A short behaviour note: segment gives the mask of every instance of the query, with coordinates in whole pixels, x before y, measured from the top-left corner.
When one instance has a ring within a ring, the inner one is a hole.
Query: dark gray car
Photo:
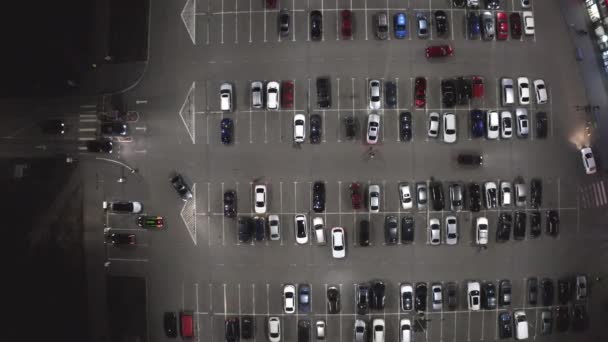
[[[481,18],[481,23],[482,35],[484,40],[493,40],[495,35],[495,29],[494,18],[491,12],[483,12]]]
[[[290,29],[290,14],[288,9],[282,9],[280,12],[278,17],[279,33],[281,37],[285,37],[288,36]]]
[[[463,188],[461,184],[459,183],[455,183],[450,185],[450,202],[451,210],[455,212],[461,211],[463,208],[463,201],[464,203],[463,196]]]
[[[549,310],[543,310],[541,314],[541,334],[543,335],[547,335],[551,334],[553,321],[552,312]]]
[[[375,34],[378,39],[382,40],[386,40],[388,37],[388,17],[386,12],[378,12],[375,16],[374,20],[375,28]]]
[[[385,217],[385,240],[386,244],[388,244],[392,245],[397,243],[398,237],[398,220],[396,216],[390,215]]]

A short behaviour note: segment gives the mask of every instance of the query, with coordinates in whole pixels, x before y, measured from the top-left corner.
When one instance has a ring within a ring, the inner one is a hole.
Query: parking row
[[[390,0],[375,4],[370,0],[358,0],[310,1],[303,6],[295,1],[286,1],[273,8],[267,8],[258,2],[241,3],[225,0],[218,1],[202,0],[197,5],[196,9],[205,9],[204,13],[190,14],[197,17],[196,25],[195,44],[208,45],[267,43],[271,42],[282,43],[317,40],[321,42],[360,40],[410,40],[414,39],[433,40],[439,39],[450,40],[466,39],[471,40],[481,40],[482,36],[490,40],[496,39],[522,41],[535,41],[534,28],[533,9],[516,6],[510,2],[503,3],[500,9],[474,9],[455,7],[451,1],[411,1],[407,4],[397,0]],[[506,15],[517,14],[518,20],[509,15],[510,25],[506,30],[506,36],[500,36],[494,33],[489,36],[485,35],[483,13],[490,13],[493,31],[497,32],[502,28],[500,12]],[[523,17],[525,12],[532,17],[531,30],[523,30],[531,23]],[[474,13],[477,18],[474,23],[471,18]]]

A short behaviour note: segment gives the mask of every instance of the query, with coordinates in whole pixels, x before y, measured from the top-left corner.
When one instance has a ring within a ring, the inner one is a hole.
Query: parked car
[[[294,313],[295,313],[296,301],[296,289],[294,285],[290,284],[286,284],[283,288],[283,300],[284,312],[289,314]]]
[[[443,139],[445,143],[455,143],[457,139],[457,131],[456,116],[450,112],[443,115]]]
[[[318,107],[323,109],[327,109],[331,107],[331,88],[330,81],[329,77],[318,77],[316,81],[317,95],[317,103]]]
[[[322,14],[321,12],[317,10],[313,10],[310,15],[310,38],[314,41],[316,41],[321,40],[322,36]]]
[[[508,27],[507,16],[505,12],[496,12],[496,32],[497,30],[496,36],[497,40],[506,40],[508,37]]]
[[[485,0],[486,8],[487,9],[496,10],[500,8],[500,5],[499,0]]]
[[[430,186],[430,196],[433,208],[434,209],[432,210],[439,211],[443,210],[444,206],[444,200],[443,187],[441,183],[442,182],[435,181],[431,181]]]
[[[341,259],[345,257],[345,252],[346,246],[344,229],[340,227],[335,227],[331,229],[332,239],[332,257],[336,259]]]
[[[454,51],[452,47],[449,45],[436,45],[434,46],[430,46],[426,48],[425,52],[426,58],[432,58],[449,57],[454,55]]]
[[[514,12],[510,14],[509,19],[510,23],[511,35],[512,39],[517,40],[521,39],[522,29],[522,25],[520,13]]]
[[[541,300],[542,306],[548,307],[553,305],[554,293],[554,285],[553,280],[548,278],[545,278],[541,280]]]
[[[476,220],[476,243],[479,245],[484,246],[482,245],[487,245],[488,241],[489,229],[488,222],[487,218],[483,217],[478,217]]]
[[[512,137],[513,131],[513,122],[511,113],[508,111],[502,111],[501,114],[501,138],[504,139],[509,139]]]
[[[445,226],[446,236],[445,241],[446,239],[446,244],[450,245],[454,245],[457,244],[458,240],[458,236],[457,221],[456,216],[447,216],[445,220]]]
[[[251,106],[256,109],[261,109],[264,105],[264,98],[263,83],[260,81],[252,81],[251,84]]]
[[[533,277],[527,279],[527,295],[528,303],[531,305],[536,305],[538,300],[538,282],[537,278]]]
[[[499,282],[499,299],[498,301],[500,306],[507,306],[511,305],[511,298],[512,290],[511,281],[507,279],[504,279]]]
[[[563,332],[567,331],[570,324],[569,310],[567,306],[560,306],[556,308],[555,309],[555,315],[556,331],[559,332]]]
[[[279,82],[273,81],[269,81],[266,86],[266,105],[268,110],[278,110],[280,107],[280,87]]]
[[[370,114],[368,115],[367,130],[367,136],[366,140],[368,144],[372,145],[377,143],[378,141],[379,136],[380,132],[380,116],[377,114]]]
[[[491,12],[483,12],[481,15],[481,26],[482,36],[484,40],[493,40],[495,35],[495,31],[494,18]]]
[[[531,237],[535,238],[541,235],[541,215],[539,211],[532,211],[530,214],[530,231]]]
[[[551,236],[557,236],[559,233],[559,222],[560,224],[559,216],[558,212],[555,210],[548,210],[546,216],[546,233]]]
[[[163,317],[163,325],[165,333],[165,335],[169,338],[176,338],[177,336],[177,315],[173,312],[164,312]]]
[[[228,319],[225,321],[225,341],[228,342],[238,342],[240,338],[240,325],[239,318],[237,317],[233,317]]]
[[[456,88],[455,84],[453,80],[448,79],[446,80],[442,80],[441,83],[442,102],[445,107],[449,108],[453,107],[456,103]]]
[[[377,110],[381,108],[381,98],[382,98],[381,94],[382,90],[381,87],[382,87],[380,82],[381,81],[373,79],[369,81],[369,108],[373,110]]]
[[[496,308],[497,306],[497,301],[496,297],[497,297],[495,285],[491,282],[487,282],[483,283],[481,300],[482,302],[482,307],[487,310],[492,310]]]
[[[487,138],[490,139],[495,140],[493,139],[498,139],[499,135],[500,124],[499,123],[499,116],[497,111],[488,111],[487,114]]]
[[[305,140],[305,123],[306,117],[302,114],[295,114],[293,120],[293,130],[294,142],[297,143],[303,143]]]
[[[311,115],[310,116],[310,125],[309,123],[310,129],[310,142],[314,144],[317,144],[321,142],[322,128],[322,119],[320,115],[318,114],[313,114]]]
[[[281,84],[281,107],[285,109],[292,109],[293,107],[294,93],[294,86],[293,81],[283,81]]]
[[[472,311],[476,311],[480,310],[481,306],[480,291],[481,291],[480,284],[479,282],[469,281],[467,285],[468,309]]]
[[[513,105],[515,102],[514,87],[513,89],[514,85],[513,79],[509,78],[501,78],[501,85],[502,105],[505,106]]]
[[[134,201],[103,201],[102,204],[103,209],[118,213],[141,213],[143,208],[142,202]]]
[[[413,337],[413,332],[410,319],[404,318],[400,320],[400,341],[403,342],[411,342]]]
[[[439,220],[435,218],[431,218],[429,221],[429,240],[431,245],[440,245],[441,243],[441,231],[440,224]]]
[[[432,297],[432,302],[433,310],[442,310],[443,306],[442,285],[439,283],[433,283],[431,287]]]
[[[380,208],[380,189],[379,185],[374,184],[370,184],[368,188],[369,210],[370,212],[375,213],[379,212]]]
[[[581,301],[587,299],[588,293],[587,280],[587,276],[583,274],[578,274],[575,278],[575,297],[577,301]]]
[[[255,216],[253,219],[254,222],[255,236],[256,241],[264,241],[266,238],[266,225],[265,218],[263,217]]]
[[[542,206],[542,184],[541,180],[537,178],[533,178],[531,181],[530,192],[531,190],[531,204],[533,208],[537,209]]]
[[[417,206],[419,210],[421,210],[425,209],[427,205],[428,197],[427,186],[426,182],[418,182],[417,184],[416,182]]]
[[[457,306],[457,294],[458,292],[456,283],[450,281],[447,285],[447,291],[446,289],[447,295],[447,305],[449,310],[456,310]]]
[[[514,229],[513,234],[515,240],[522,240],[525,238],[526,232],[526,223],[527,217],[526,213],[521,211],[517,211],[516,213],[515,211]]]
[[[116,246],[124,246],[122,245],[132,246],[136,245],[136,236],[135,234],[125,233],[110,233],[107,237],[107,241],[113,245]]]
[[[385,106],[388,108],[395,108],[397,104],[397,86],[395,82],[390,81],[386,81],[384,86],[385,100]]]
[[[228,118],[225,118],[221,120],[220,125],[220,129],[221,143],[227,145],[232,143],[233,137],[233,130],[234,125],[232,119]]]
[[[402,283],[400,286],[400,294],[401,310],[405,311],[409,311],[412,310],[413,306],[413,288],[411,284],[407,283]]]
[[[413,204],[413,200],[411,194],[410,187],[409,183],[405,182],[399,184],[399,198],[401,205],[402,209],[407,210],[412,208]]]
[[[232,84],[228,83],[222,83],[220,87],[220,107],[222,111],[228,112],[232,112],[233,110],[233,88]]]
[[[417,14],[416,12],[417,26],[417,33],[419,38],[427,38],[429,35],[428,26],[429,28],[429,23],[427,17],[422,13],[418,12]]]
[[[325,340],[326,334],[325,327],[326,329],[326,324],[324,320],[317,320],[315,324],[315,329],[316,339],[319,340]]]
[[[322,217],[314,217],[312,222],[312,226],[314,233],[315,239],[318,245],[325,245],[326,243],[325,230],[324,221]]]
[[[428,129],[427,133],[429,137],[436,138],[438,135],[440,126],[439,115],[437,112],[432,112],[429,114],[429,118]]]
[[[358,284],[356,297],[357,301],[357,312],[359,315],[363,315],[367,314],[369,309],[370,295],[370,289],[368,284]]]
[[[312,199],[312,203],[314,212],[319,213],[325,211],[325,203],[326,199],[325,197],[326,193],[325,188],[325,182],[318,181],[313,184]]]
[[[479,184],[474,182],[469,184],[468,199],[469,197],[469,209],[473,212],[479,212],[481,209],[481,188]]]
[[[305,313],[310,312],[311,300],[311,290],[310,285],[306,284],[299,284],[298,287],[298,311],[301,313]]]
[[[360,184],[356,182],[354,182],[349,185],[349,187],[351,195],[351,203],[352,207],[354,210],[359,209],[361,208],[362,196],[360,188]]]
[[[302,214],[296,214],[294,218],[294,223],[296,242],[297,243],[301,245],[308,243],[308,232],[306,216]]]
[[[547,90],[545,86],[544,80],[540,79],[536,79],[538,80],[534,80],[533,84],[535,91],[537,104],[546,104],[548,99]]]
[[[359,226],[359,245],[363,247],[365,247],[369,246],[370,242],[370,225],[369,221],[365,220],[361,220]]]
[[[469,11],[467,15],[467,19],[468,31],[469,39],[476,39],[481,33],[481,19],[479,15],[475,12],[473,11]]]
[[[386,296],[385,292],[386,290],[386,286],[384,282],[380,280],[376,280],[371,283],[370,294],[371,295],[370,308],[372,309],[381,311],[384,310]]]
[[[464,197],[464,190],[462,186],[462,184],[458,183],[454,183],[449,186],[450,199],[450,207],[451,211],[457,212],[462,210],[463,209]]]
[[[436,28],[438,35],[444,35],[447,33],[448,27],[448,22],[446,13],[442,10],[438,10],[434,12],[435,22]]]
[[[511,183],[509,182],[501,181],[500,184],[500,205],[503,207],[510,207],[512,203],[512,198]]]
[[[553,323],[552,312],[549,310],[543,310],[541,313],[541,335],[547,335],[551,334],[552,330]]]
[[[378,12],[374,17],[374,27],[376,39],[385,40],[388,38],[388,17],[386,12]]]
[[[254,187],[254,204],[255,202],[254,210],[256,214],[265,214],[267,209],[267,189],[266,185],[259,184]]]
[[[484,82],[482,77],[478,76],[473,76],[471,80],[472,84],[472,97],[475,98],[480,98],[484,96]]]
[[[471,111],[471,138],[480,138],[486,135],[486,118],[487,114],[480,110],[476,109]]]
[[[421,312],[425,312],[426,310],[427,292],[427,284],[425,283],[417,283],[415,287],[415,310],[420,313]]]
[[[279,317],[273,316],[268,318],[268,326],[267,330],[268,332],[268,340],[271,342],[280,342],[281,333],[280,326],[280,321]]]
[[[524,11],[522,15],[523,15],[524,34],[530,36],[535,34],[535,24],[533,14],[531,11]]]
[[[309,320],[305,319],[301,319],[299,320],[298,321],[298,342],[306,342],[310,341],[311,333],[311,324]]]
[[[290,12],[289,10],[284,8],[279,12],[278,21],[278,27],[279,35],[282,37],[286,37],[289,35],[290,29],[290,23],[291,21],[290,16]]]
[[[414,240],[414,218],[410,216],[404,216],[401,220],[401,241],[403,244],[412,243]]]
[[[275,240],[280,240],[280,225],[279,216],[275,214],[268,216],[268,220],[269,230],[270,240],[277,241]]]
[[[526,205],[527,199],[527,188],[522,178],[517,178],[514,183],[515,201],[516,206],[520,207],[524,207]]]
[[[340,312],[341,310],[340,298],[340,294],[339,289],[335,286],[331,286],[327,288],[327,310],[329,314],[336,314]]]
[[[342,39],[351,39],[352,37],[353,27],[352,12],[346,9],[341,11],[341,29]]]
[[[498,322],[499,326],[499,338],[504,339],[511,338],[512,336],[512,320],[511,315],[508,311],[504,311],[499,314]]]
[[[399,39],[403,39],[407,36],[408,32],[407,33],[408,24],[406,18],[406,14],[401,12],[400,12],[394,15],[393,25],[395,38]]]
[[[518,77],[517,80],[518,91],[519,97],[519,103],[522,105],[528,105],[530,102],[530,90],[529,81],[527,77]]]
[[[525,311],[523,310],[518,310],[513,313],[515,327],[514,328],[515,332],[514,336],[516,340],[523,340],[528,339],[528,324]]]
[[[252,339],[255,334],[255,321],[253,317],[254,316],[242,316],[241,319],[241,337],[244,339]]]
[[[398,239],[398,221],[397,217],[392,215],[389,215],[385,217],[385,243],[388,245],[392,245],[397,243]]]
[[[497,234],[496,238],[498,242],[504,242],[510,240],[510,235],[512,224],[512,218],[511,213],[503,212],[499,214],[497,229]]]
[[[373,341],[374,342],[385,342],[385,321],[384,319],[376,318],[377,319],[373,319],[372,323]]]
[[[224,216],[227,217],[232,218],[236,217],[237,211],[237,203],[236,192],[232,190],[229,190],[224,193],[223,203],[224,205]]]
[[[563,305],[567,305],[569,301],[570,301],[572,297],[571,282],[570,278],[566,277],[558,279],[557,283],[558,291],[558,300],[559,304]]]
[[[486,182],[484,185],[484,189],[485,197],[484,197],[486,209],[492,209],[497,207],[497,187],[495,182]]]
[[[252,219],[244,217],[239,217],[237,221],[238,233],[238,239],[240,243],[249,243],[251,240],[253,232],[253,224]]]
[[[401,112],[400,115],[399,121],[399,125],[400,139],[405,142],[411,140],[412,136],[412,122],[411,113],[409,112]]]
[[[415,82],[415,106],[418,108],[424,108],[426,104],[426,78],[422,77],[416,77]]]
[[[357,319],[355,320],[354,329],[354,338],[355,342],[366,342],[370,339],[368,339],[367,325],[365,321],[361,319]]]

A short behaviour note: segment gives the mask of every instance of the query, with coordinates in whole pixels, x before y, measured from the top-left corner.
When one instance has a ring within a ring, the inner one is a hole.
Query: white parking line
[[[471,341],[470,334],[470,327],[471,315],[471,311],[468,311],[468,315],[467,328],[467,341]]]
[[[221,0],[221,11],[220,15],[221,19],[221,44],[224,44],[224,0]]]
[[[222,246],[225,246],[225,215],[222,215]],[[224,182],[221,182],[221,193],[223,197],[224,195]]]
[[[267,26],[266,22],[267,10],[265,6],[263,11],[264,17],[263,15],[264,23],[264,43],[268,42],[267,41]]]
[[[249,43],[252,43],[252,5],[251,1],[253,0],[249,0]]]
[[[295,27],[296,29],[295,20],[295,15],[296,11],[295,6],[295,0],[292,0],[292,10],[293,14],[291,15],[292,19],[292,28],[293,26],[292,35],[292,41],[295,41]],[[295,101],[294,103],[294,109],[295,107]],[[294,88],[295,86],[295,81],[294,83]],[[295,100],[295,95],[294,97]],[[295,90],[294,93],[295,94]]]
[[[368,21],[367,4],[367,0],[365,0],[365,33],[365,40],[368,40]]]
[[[283,183],[281,180],[280,185],[280,211],[282,214],[283,210],[283,193],[282,189],[283,187]],[[280,245],[283,246],[283,225],[281,222],[282,219],[280,217],[279,222],[279,227],[280,241]]]
[[[238,0],[235,0],[235,44],[238,44]]]
[[[337,82],[337,96],[338,124],[338,135],[337,142],[341,142],[341,138],[340,140],[341,135],[340,133],[341,131],[340,126],[341,122],[340,109],[340,78],[336,78]],[[337,0],[336,1],[336,7],[337,5]]]

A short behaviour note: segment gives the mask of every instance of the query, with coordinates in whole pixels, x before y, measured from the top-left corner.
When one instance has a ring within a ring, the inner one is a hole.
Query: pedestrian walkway
[[[606,190],[608,187],[608,181],[603,180],[599,180],[582,186],[579,189],[579,203],[581,204],[581,208],[594,208],[605,207],[608,203],[608,194]]]

